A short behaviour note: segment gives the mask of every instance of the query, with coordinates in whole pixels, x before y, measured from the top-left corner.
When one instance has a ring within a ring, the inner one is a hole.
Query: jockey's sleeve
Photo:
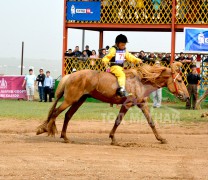
[[[116,49],[113,47],[112,46],[109,50],[109,53],[104,56],[102,60],[102,61],[104,64],[108,64],[110,60],[114,57],[115,57],[116,53]]]
[[[133,63],[140,63],[143,61],[139,58],[137,58],[133,55],[127,51],[126,50],[125,56],[126,60]]]

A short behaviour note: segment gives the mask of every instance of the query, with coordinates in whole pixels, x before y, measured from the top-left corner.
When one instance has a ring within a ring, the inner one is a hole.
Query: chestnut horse
[[[197,100],[196,105],[196,109],[201,109],[201,102],[206,99],[206,98],[208,95],[208,88],[201,97]]]
[[[111,131],[109,136],[112,140],[112,144],[116,144],[115,132],[120,123],[121,123],[122,119],[129,109],[131,107],[136,105],[141,109],[149,124],[157,140],[164,144],[167,141],[159,135],[157,131],[149,110],[147,103],[147,98],[150,94],[152,92],[159,88],[164,87],[168,87],[169,90],[183,101],[185,101],[189,96],[187,89],[184,83],[180,74],[180,68],[182,64],[179,62],[172,64],[171,68],[163,67],[150,66],[145,64],[135,69],[126,70],[126,89],[131,95],[127,97],[121,97],[116,94],[118,87],[117,79],[113,74],[106,72],[100,72],[92,70],[82,70],[72,74],[64,76],[60,82],[57,89],[56,94],[56,100],[51,108],[47,120],[43,124],[38,127],[37,131],[37,135],[48,131],[48,135],[54,136],[57,131],[55,121],[57,116],[63,111],[67,108],[70,107],[68,111],[66,112],[63,126],[61,134],[61,138],[65,139],[65,142],[69,142],[69,141],[66,135],[66,132],[69,120],[71,119],[73,115],[89,96],[107,103],[116,104],[122,104],[121,108],[114,125]],[[63,95],[64,96],[64,100],[60,106],[56,108],[57,103]]]
[[[196,109],[201,109],[201,102],[207,98],[208,94],[208,88],[201,97],[197,100],[196,105]],[[208,112],[204,113],[202,113],[201,117],[207,117],[208,116]]]

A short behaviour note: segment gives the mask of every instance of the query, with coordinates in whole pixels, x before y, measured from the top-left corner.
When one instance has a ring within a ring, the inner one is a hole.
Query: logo
[[[198,34],[198,44],[202,45],[203,44],[205,43],[205,38],[203,33],[201,32],[202,33]]]
[[[5,81],[3,77],[0,81],[0,89],[6,89],[7,87],[7,82],[6,79]]]
[[[72,18],[74,14],[75,16],[76,12],[75,10],[76,10],[74,5],[71,6],[71,10]]]
[[[91,13],[91,9],[86,9],[86,13],[89,14]]]
[[[73,6],[72,4],[71,9],[71,13],[72,17],[76,14],[93,14],[93,13],[90,8],[84,9],[76,9],[74,4]]]

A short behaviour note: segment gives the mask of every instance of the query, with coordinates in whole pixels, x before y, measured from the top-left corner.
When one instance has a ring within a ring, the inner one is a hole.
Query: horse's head
[[[171,75],[168,80],[167,82],[167,86],[170,91],[181,100],[184,101],[186,101],[188,97],[189,99],[189,94],[185,85],[182,79],[181,73],[181,69],[182,63],[178,62],[176,62],[171,65]]]

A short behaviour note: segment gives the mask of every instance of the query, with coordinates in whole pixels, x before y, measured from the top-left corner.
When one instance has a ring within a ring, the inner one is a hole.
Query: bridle
[[[175,91],[177,95],[179,95],[179,90],[178,90],[178,87],[176,83],[177,78],[180,74],[181,73],[181,69],[179,68],[179,70],[178,73],[176,74],[176,71],[171,68],[171,71],[172,71],[172,79],[173,79],[173,82],[170,83],[171,84],[173,83],[175,88]],[[176,74],[176,75],[175,75]]]
[[[176,92],[176,94],[179,94],[178,88],[176,82],[177,77],[181,74],[179,73],[181,72],[177,73],[176,77],[175,75],[174,77],[175,73],[172,73],[173,82]]]

